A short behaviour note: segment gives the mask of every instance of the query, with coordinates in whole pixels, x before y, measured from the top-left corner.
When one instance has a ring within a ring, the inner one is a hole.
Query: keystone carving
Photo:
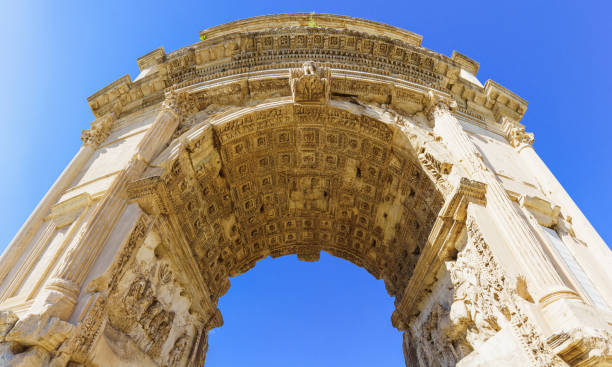
[[[303,63],[302,68],[290,69],[290,84],[294,102],[305,104],[325,104],[329,100],[330,94],[330,78],[331,74],[329,68],[317,66],[313,61],[307,61]]]

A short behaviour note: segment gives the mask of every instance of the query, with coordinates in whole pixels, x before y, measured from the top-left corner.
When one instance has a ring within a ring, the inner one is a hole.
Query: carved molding
[[[452,192],[452,186],[449,182],[447,178],[448,174],[450,173],[452,168],[452,164],[447,162],[441,161],[435,158],[435,156],[429,152],[425,148],[421,148],[421,152],[419,153],[418,158],[422,165],[427,171],[440,188],[446,197]]]
[[[173,113],[179,119],[179,123],[184,122],[187,117],[199,110],[194,97],[190,94],[184,91],[179,91],[171,90],[165,94],[165,97],[161,109],[169,111]]]

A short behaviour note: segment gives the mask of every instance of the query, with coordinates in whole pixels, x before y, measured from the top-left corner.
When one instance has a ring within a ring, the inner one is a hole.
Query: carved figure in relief
[[[133,317],[138,317],[144,310],[148,306],[149,302],[153,297],[149,281],[142,277],[138,277],[138,278],[134,280],[129,289],[123,301],[125,307],[129,314]]]
[[[477,263],[470,247],[466,247],[458,257],[457,261],[450,266],[451,280],[454,286],[454,294],[450,312],[451,327],[448,334],[453,338],[460,340],[464,338],[470,347],[474,348],[483,343],[501,329],[500,328],[495,317],[488,316],[484,312],[485,305],[482,298],[481,290],[483,288],[479,278],[479,272],[476,265]]]
[[[123,300],[124,305],[128,315],[133,318],[135,323],[141,327],[144,332],[145,340],[141,340],[141,345],[151,357],[157,357],[171,330],[174,319],[174,313],[166,311],[163,306],[157,299],[154,294],[150,281],[139,275],[131,284]]]
[[[303,63],[303,69],[304,75],[314,75],[315,73],[315,63],[312,61],[307,61]]]
[[[302,68],[290,70],[290,84],[294,101],[300,103],[304,103],[325,104],[330,95],[330,69],[317,67],[313,61],[307,61],[303,63]]]
[[[449,315],[449,310],[437,302],[431,309],[427,318],[419,327],[415,328],[411,331],[411,335],[414,342],[412,343],[416,348],[416,357],[420,367],[438,366],[443,367],[450,367],[455,365],[466,353],[462,350],[455,347],[447,334]]]
[[[187,348],[190,338],[189,336],[185,334],[180,337],[176,340],[172,349],[169,354],[167,366],[179,366],[181,361],[183,360],[184,354]]]

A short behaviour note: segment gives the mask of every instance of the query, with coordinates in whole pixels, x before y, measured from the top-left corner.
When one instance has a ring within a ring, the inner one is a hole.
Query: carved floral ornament
[[[457,102],[451,97],[447,95],[442,95],[431,90],[427,92],[425,100],[425,113],[431,122],[435,120],[437,114],[449,112],[452,113],[456,111],[457,107]]]
[[[510,129],[507,137],[509,142],[512,146],[516,148],[520,148],[524,146],[529,146],[533,144],[534,140],[534,133],[527,133],[524,128],[526,127],[518,126]]]
[[[520,150],[524,147],[533,145],[534,140],[534,133],[527,133],[524,126],[518,122],[510,118],[504,116],[501,120],[502,128],[506,132],[506,137],[510,145]]]

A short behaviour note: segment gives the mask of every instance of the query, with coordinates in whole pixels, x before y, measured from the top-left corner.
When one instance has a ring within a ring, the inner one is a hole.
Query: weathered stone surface
[[[0,311],[0,342],[4,341],[6,336],[13,327],[18,320],[19,320],[15,313],[11,311]]]
[[[7,365],[7,367],[34,367],[43,366],[47,364],[50,356],[48,351],[41,347],[35,346],[29,348],[25,351],[14,356]]]
[[[528,103],[492,80],[483,84],[476,78],[479,63],[455,51],[451,58],[420,47],[421,37],[410,32],[366,20],[330,15],[286,14],[237,21],[202,31],[202,41],[166,55],[162,47],[138,59],[141,74],[136,78],[123,77],[88,98],[96,119],[82,135],[84,145],[0,259],[0,365],[30,366],[201,366],[208,349],[208,332],[224,323],[217,302],[230,288],[230,278],[245,273],[263,258],[296,255],[302,261],[318,261],[322,250],[356,264],[383,281],[396,306],[390,322],[404,332],[403,347],[407,366],[589,366],[610,363],[612,352],[609,344],[612,321],[611,252],[532,148],[533,137],[520,122]]]
[[[5,341],[14,342],[28,346],[39,346],[49,351],[55,350],[64,340],[70,336],[74,328],[73,325],[56,317],[52,316],[47,313],[42,315],[29,315],[18,321],[6,336]]]
[[[493,336],[484,343],[475,351],[470,354],[455,365],[458,367],[483,367],[495,365],[497,367],[503,367],[526,366],[530,365],[530,361],[525,356],[522,352],[519,342],[516,340],[509,327],[505,327],[499,332]]]

